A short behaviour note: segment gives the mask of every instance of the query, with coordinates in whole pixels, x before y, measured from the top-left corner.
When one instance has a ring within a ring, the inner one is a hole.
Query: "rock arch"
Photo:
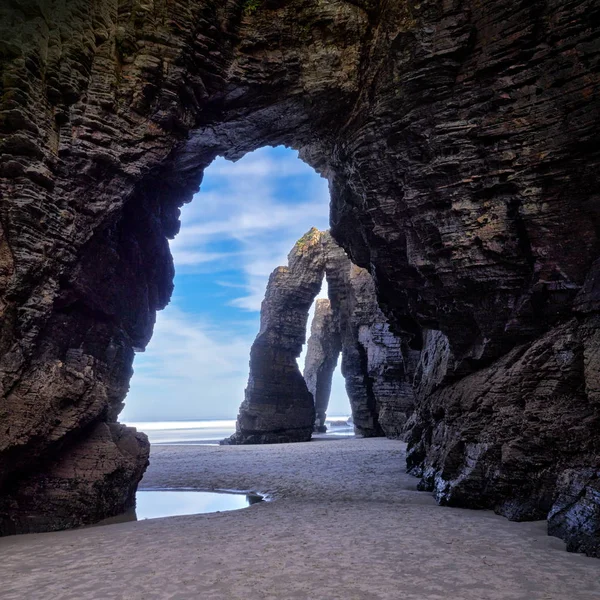
[[[416,360],[405,359],[403,353],[411,355],[403,338],[391,332],[388,321],[378,307],[374,283],[368,271],[355,266],[328,232],[313,228],[300,238],[288,255],[288,266],[278,266],[271,274],[261,309],[260,330],[251,348],[249,381],[238,415],[235,434],[223,443],[244,444],[309,441],[314,428],[323,428],[331,387],[332,375],[341,353],[342,369],[356,433],[365,437],[387,435],[398,438],[414,405],[411,381],[413,370],[404,367],[408,362],[416,367]],[[306,339],[309,310],[321,288],[324,277],[327,281],[330,300],[317,300],[308,347],[303,377],[297,363]]]
[[[172,265],[166,240],[178,232],[178,207],[197,189],[203,168],[218,154],[234,159],[261,145],[289,144],[330,181],[332,233],[356,263],[373,273],[381,306],[394,329],[412,332],[417,346],[421,329],[436,331],[422,357],[419,401],[414,417],[411,464],[446,503],[488,506],[512,517],[545,516],[551,508],[552,526],[576,548],[598,553],[598,533],[569,516],[583,510],[597,524],[597,468],[600,442],[598,364],[599,153],[593,139],[598,128],[597,2],[566,0],[516,4],[511,0],[406,2],[265,0],[257,5],[235,0],[30,1],[0,7],[1,119],[0,296],[1,300],[0,511],[3,532],[53,528],[94,520],[85,491],[122,477],[121,493],[106,496],[105,514],[129,504],[147,454],[143,437],[115,423],[128,385],[134,348],[143,348],[151,334],[155,311],[165,306],[171,293]],[[63,503],[80,498],[64,521],[43,501],[58,489],[71,490]],[[33,485],[40,503],[22,509]],[[99,455],[116,457],[103,463],[106,470],[97,480]],[[476,492],[483,484],[491,492],[481,499]]]

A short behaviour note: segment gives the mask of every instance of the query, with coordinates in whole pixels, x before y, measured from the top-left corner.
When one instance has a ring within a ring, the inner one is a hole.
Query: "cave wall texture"
[[[549,517],[550,531],[566,539],[570,549],[600,554],[600,379],[599,374],[600,244],[598,171],[600,4],[595,0],[387,0],[95,0],[23,0],[0,4],[0,315],[0,533],[74,526],[119,511],[131,501],[149,454],[145,436],[115,423],[128,387],[134,350],[149,342],[156,311],[167,305],[172,289],[173,266],[166,241],[179,231],[179,208],[199,187],[203,170],[217,154],[233,159],[266,144],[291,145],[330,182],[332,233],[354,262],[372,273],[381,305],[394,331],[412,335],[413,350],[422,350],[416,377],[417,408],[411,418],[408,465],[442,503],[493,508],[512,518]],[[54,499],[58,490],[73,508],[57,516]],[[33,488],[39,505],[28,503]]]

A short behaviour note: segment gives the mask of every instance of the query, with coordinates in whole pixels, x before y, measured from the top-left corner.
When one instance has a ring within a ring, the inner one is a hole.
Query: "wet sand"
[[[353,439],[302,444],[249,447],[227,446],[154,446],[151,466],[143,482],[143,489],[175,488],[232,489],[267,493],[274,499],[238,511],[133,522],[65,532],[0,538],[0,596],[1,600],[46,599],[250,600],[334,599],[357,600],[597,600],[600,596],[600,561],[565,552],[563,542],[545,535],[545,523],[512,523],[489,512],[437,507],[429,494],[416,491],[416,480],[403,472],[404,443],[382,439]]]

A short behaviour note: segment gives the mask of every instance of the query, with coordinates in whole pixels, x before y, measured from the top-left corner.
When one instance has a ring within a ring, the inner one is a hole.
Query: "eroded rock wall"
[[[589,436],[589,431],[600,425],[596,402],[579,383],[587,381],[593,385],[598,373],[586,372],[584,356],[598,352],[595,336],[589,337],[590,328],[596,329],[597,323],[572,320],[551,330],[534,342],[518,346],[501,360],[462,379],[457,383],[443,386],[420,400],[414,427],[410,435],[409,466],[424,477],[424,487],[434,490],[439,501],[448,504],[495,508],[500,513],[515,519],[544,519],[554,502],[554,484],[563,469],[585,463],[587,454],[592,461],[600,459],[598,439]]]
[[[436,468],[441,488],[470,466],[469,452],[451,452],[435,415],[459,412],[450,429],[458,436],[489,429],[497,417],[480,409],[466,388],[484,373],[500,386],[514,351],[547,352],[551,336],[571,336],[587,350],[571,352],[594,366],[590,344],[596,337],[598,281],[593,266],[600,254],[598,178],[600,154],[596,140],[600,119],[599,55],[600,7],[595,0],[547,0],[543,2],[444,0],[378,2],[266,0],[253,8],[236,0],[73,1],[32,0],[0,5],[2,95],[0,109],[0,306],[2,322],[0,333],[0,490],[5,498],[16,494],[22,472],[46,474],[100,423],[114,423],[127,389],[134,349],[147,344],[156,313],[171,296],[172,266],[166,241],[178,231],[178,206],[189,200],[201,181],[202,170],[218,153],[233,159],[264,144],[289,144],[330,180],[332,233],[356,263],[373,274],[379,302],[394,331],[418,332],[426,328],[444,353],[418,372],[435,372],[442,378],[418,384],[432,393],[414,415],[422,430],[418,469]],[[539,498],[556,498],[552,529],[588,552],[598,551],[596,475],[598,427],[584,410],[574,445],[557,444],[549,461],[569,468],[541,484]],[[570,423],[589,404],[597,413],[593,378],[571,362],[548,391],[549,415],[563,414]],[[481,462],[481,485],[494,487],[498,505],[511,494],[494,483],[497,467],[509,477],[527,468],[528,458],[512,450],[507,464],[492,451]],[[522,424],[495,437],[494,447],[508,447],[527,428]],[[547,371],[529,372],[521,378],[541,391]],[[509,387],[509,405],[530,401],[529,391]],[[479,391],[477,397],[498,398],[502,387]],[[555,427],[543,419],[540,432]],[[441,456],[454,456],[441,469]],[[578,515],[591,515],[587,526]]]
[[[262,145],[284,143],[301,147],[320,130],[325,144],[329,144],[330,117],[317,115],[304,101],[307,93],[321,105],[346,106],[358,82],[352,68],[339,82],[335,73],[341,65],[358,65],[360,41],[369,23],[360,8],[342,3],[322,7],[321,16],[314,19],[314,7],[279,4],[252,16],[242,2],[203,0],[139,2],[34,0],[0,6],[2,97],[0,111],[1,158],[0,173],[0,308],[2,312],[0,374],[0,491],[10,507],[0,518],[19,521],[19,481],[25,471],[45,473],[88,437],[95,425],[115,422],[128,388],[134,350],[143,348],[151,336],[156,310],[163,308],[171,295],[173,268],[167,242],[179,229],[179,208],[197,190],[204,169],[219,152],[233,158]],[[72,524],[99,518],[91,502],[88,516],[79,514]],[[305,38],[314,25],[319,47],[309,48]],[[301,40],[294,19],[310,21]],[[103,517],[123,511],[126,503],[114,503]],[[139,467],[142,471],[144,440],[140,439]],[[54,491],[39,487],[39,498]],[[332,44],[331,35],[350,43]],[[280,42],[289,54],[281,60]]]
[[[600,471],[600,439],[596,433],[600,425],[599,397],[600,381],[600,323],[598,315],[578,316],[553,328],[532,342],[517,346],[503,358],[455,383],[443,382],[452,359],[445,335],[428,331],[418,374],[417,410],[411,419],[407,460],[409,470],[422,478],[420,489],[433,491],[438,503],[491,509],[513,520],[549,519],[549,533],[567,539],[569,549],[598,556],[600,501],[597,488]]]
[[[598,174],[599,154],[592,141],[599,123],[598,32],[600,8],[595,2],[555,1],[519,4],[498,1],[481,3],[422,3],[418,28],[399,32],[397,18],[381,24],[371,55],[380,68],[368,92],[378,98],[370,118],[357,111],[355,122],[347,124],[339,153],[346,165],[334,173],[332,231],[358,265],[367,266],[374,275],[381,305],[394,326],[430,330],[428,370],[440,377],[435,382],[421,379],[420,386],[433,394],[418,397],[410,443],[412,468],[424,475],[424,487],[436,490],[438,500],[464,506],[489,506],[512,518],[542,518],[550,512],[550,531],[565,537],[570,548],[597,554],[600,544],[596,482],[598,470],[598,408],[586,364],[598,325],[582,316],[578,294],[585,293],[587,307],[598,285],[591,273],[599,252],[600,203]],[[390,41],[394,60],[385,60],[384,45]],[[525,362],[511,363],[520,352],[525,352]],[[519,490],[528,472],[532,478]],[[403,10],[398,2],[389,12]],[[360,183],[351,175],[361,172]]]
[[[341,336],[341,370],[352,413],[355,434],[367,437],[384,436],[379,420],[379,404],[373,389],[373,381],[370,375],[366,348],[359,342],[359,330],[362,323],[369,322],[372,315],[365,307],[371,308],[374,298],[365,297],[364,293],[369,294],[371,289],[362,290],[356,284],[356,274],[364,271],[352,264],[344,250],[332,239],[328,231],[326,237],[327,258],[326,269],[326,276],[328,287],[328,293]]]

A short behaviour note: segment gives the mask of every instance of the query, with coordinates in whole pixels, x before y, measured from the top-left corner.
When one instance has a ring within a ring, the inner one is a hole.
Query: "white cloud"
[[[182,226],[179,234],[170,244],[178,272],[213,272],[225,262],[243,273],[244,292],[232,302],[232,306],[250,311],[259,311],[269,275],[276,266],[286,264],[288,254],[296,240],[313,226],[323,229],[328,228],[329,198],[327,183],[291,153],[272,155],[267,148],[247,155],[235,163],[219,158],[207,169],[203,186],[192,202],[182,209]]]
[[[222,287],[229,288],[241,289],[245,289],[246,286],[244,284],[234,283],[228,281],[220,280],[216,280],[215,283],[220,286]]]
[[[168,415],[169,419],[234,417],[242,400],[248,374],[249,350],[254,336],[243,337],[223,328],[217,329],[196,316],[181,311],[174,307],[158,314],[150,349],[146,354],[138,355],[134,363],[135,374],[131,392],[127,399],[121,420],[128,421],[161,419]]]
[[[206,263],[210,263],[235,256],[237,253],[228,253],[206,252],[195,250],[187,250],[183,249],[178,251],[176,257],[176,263],[178,266],[193,265],[197,265]]]

